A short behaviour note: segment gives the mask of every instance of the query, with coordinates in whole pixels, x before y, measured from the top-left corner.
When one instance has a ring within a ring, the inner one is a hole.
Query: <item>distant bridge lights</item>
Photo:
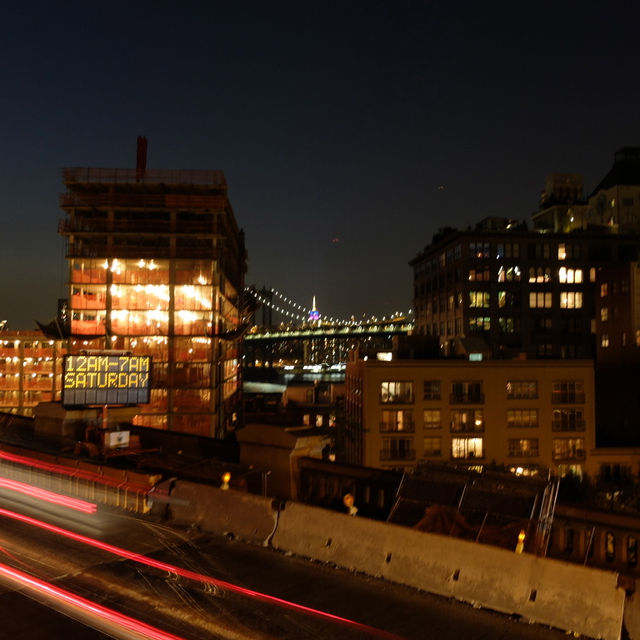
[[[287,318],[291,318],[291,323],[295,322],[313,324],[317,326],[333,326],[338,325],[355,327],[371,325],[372,323],[401,321],[414,314],[412,308],[405,312],[397,311],[389,316],[384,315],[380,321],[377,316],[366,317],[364,313],[359,321],[352,314],[349,319],[345,319],[323,316],[316,310],[316,303],[314,295],[311,309],[306,308],[274,288],[260,290],[250,287],[245,287],[245,293],[251,295],[260,303],[282,314]]]

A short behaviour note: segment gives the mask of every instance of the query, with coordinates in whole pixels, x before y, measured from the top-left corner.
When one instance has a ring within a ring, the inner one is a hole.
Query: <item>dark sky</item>
[[[490,214],[529,220],[547,174],[556,171],[582,172],[589,192],[610,168],[616,148],[640,144],[640,8],[635,2],[439,2],[395,0],[264,2],[175,1],[83,2],[49,0],[5,5],[0,23],[0,113],[2,154],[0,158],[0,320],[8,319],[10,329],[31,329],[54,316],[57,298],[67,295],[64,244],[57,232],[62,167],[134,167],[136,136],[148,137],[150,168],[223,169],[238,224],[245,229],[249,259],[248,284],[273,286],[306,307],[315,294],[321,313],[331,316],[383,315],[411,308],[412,273],[408,263],[443,225],[467,226]]]

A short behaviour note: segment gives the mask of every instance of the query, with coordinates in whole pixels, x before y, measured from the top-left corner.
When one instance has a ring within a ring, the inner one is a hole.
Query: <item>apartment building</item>
[[[640,257],[640,236],[584,231],[569,233],[542,233],[503,219],[486,219],[471,230],[444,229],[434,236],[432,243],[410,262],[414,273],[415,333],[438,338],[444,355],[452,354],[455,339],[462,336],[480,337],[485,341],[493,358],[512,358],[522,354],[530,358],[591,358],[595,356],[595,284],[599,268],[636,260]]]
[[[347,462],[383,469],[410,470],[423,461],[442,461],[473,465],[502,464],[519,473],[550,470],[554,473],[583,472],[589,452],[595,445],[594,392],[593,362],[584,360],[497,360],[473,362],[466,360],[393,360],[389,362],[355,359],[347,364],[345,407],[349,446],[345,452]]]

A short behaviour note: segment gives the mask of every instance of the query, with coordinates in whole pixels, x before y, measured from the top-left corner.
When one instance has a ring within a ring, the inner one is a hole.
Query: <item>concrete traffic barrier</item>
[[[274,548],[364,573],[506,613],[520,615],[525,619],[596,638],[620,640],[626,592],[617,586],[617,574],[526,554],[518,554],[504,549],[361,518],[295,503],[287,503],[279,516],[278,525],[271,541]]]
[[[208,532],[232,536],[250,542],[266,545],[276,526],[278,511],[272,507],[273,499],[231,489],[223,490],[214,487],[183,481],[176,481],[168,502],[172,519],[176,524],[185,526],[196,525]]]
[[[640,640],[640,593],[635,592],[628,595],[625,603],[624,622],[626,632],[629,640]]]

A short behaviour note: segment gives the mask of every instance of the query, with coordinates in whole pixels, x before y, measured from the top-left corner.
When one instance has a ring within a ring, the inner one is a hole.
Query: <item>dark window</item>
[[[630,534],[627,538],[627,565],[630,567],[634,567],[637,565],[638,553],[638,541],[636,537]]]
[[[571,527],[566,527],[564,530],[564,553],[568,555],[572,554],[574,549],[575,535],[575,530]]]

